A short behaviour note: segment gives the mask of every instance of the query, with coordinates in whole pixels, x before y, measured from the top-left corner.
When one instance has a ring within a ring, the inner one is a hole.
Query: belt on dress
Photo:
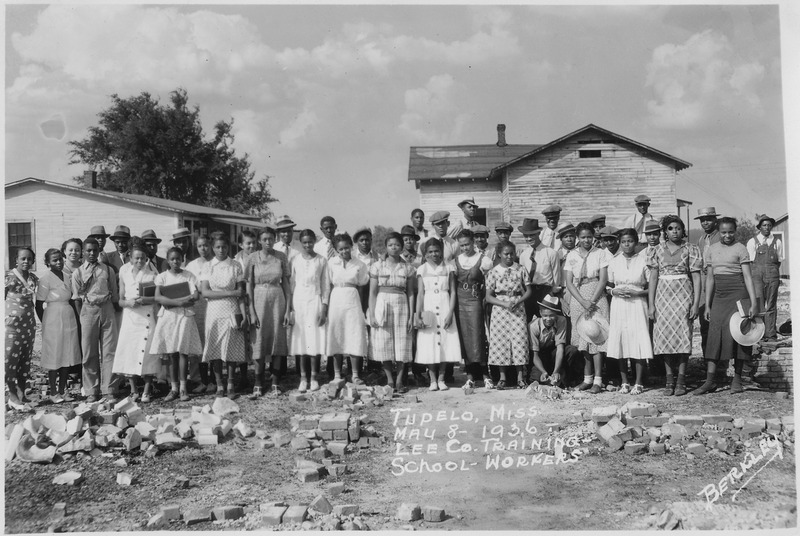
[[[584,277],[579,280],[579,285],[581,285],[585,283],[594,282],[599,282],[599,278],[597,277]]]
[[[482,291],[485,287],[485,285],[480,283],[478,283],[471,285],[470,284],[465,282],[465,283],[460,284],[459,287],[463,290],[471,290],[474,292],[478,291]]]
[[[277,288],[281,288],[281,284],[265,283],[261,283],[254,285],[254,288],[260,289]]]
[[[659,275],[659,279],[667,280],[671,280],[688,279],[690,275],[686,274],[672,274],[668,275],[664,274],[666,275]]]
[[[336,288],[357,288],[357,285],[350,283],[342,283],[340,284],[334,284],[333,287]]]
[[[377,289],[379,293],[402,294],[406,294],[406,289],[404,288],[389,286],[382,286]]]
[[[519,297],[523,295],[523,293],[517,292],[500,291],[496,291],[494,295],[500,296]]]

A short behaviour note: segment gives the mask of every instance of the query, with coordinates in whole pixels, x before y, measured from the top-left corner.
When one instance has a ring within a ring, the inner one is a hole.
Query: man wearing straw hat
[[[105,229],[103,225],[91,227],[90,233],[86,238],[94,238],[98,242],[100,250],[98,256],[98,262],[109,265],[107,253],[104,250],[107,239],[110,235],[106,233]]]
[[[706,248],[720,241],[720,235],[718,229],[718,218],[720,215],[716,213],[715,207],[707,207],[698,209],[698,214],[694,219],[699,221],[700,225],[704,232],[698,240],[697,244],[700,249],[701,256],[704,260],[704,252]],[[701,342],[703,353],[705,353],[708,335],[709,323],[705,318],[705,311],[706,307],[705,300],[701,300],[698,316],[700,324]],[[708,268],[704,262],[701,272],[700,284],[701,288],[701,296],[705,296],[704,287]]]
[[[480,207],[475,203],[474,198],[467,198],[458,203],[458,207],[462,210],[463,214],[449,229],[448,236],[455,239],[462,229],[471,229],[480,224],[475,218],[476,210]]]
[[[188,263],[196,258],[196,257],[193,245],[192,234],[187,227],[183,227],[173,232],[172,239],[173,245],[181,250],[184,255],[184,259],[183,266],[185,267]]]
[[[580,354],[574,346],[567,344],[567,319],[561,315],[561,307],[558,297],[546,295],[538,303],[540,316],[534,316],[528,326],[533,357],[533,364],[530,381],[548,382],[555,386],[573,383],[576,378],[580,379],[583,368],[583,361]]]
[[[278,240],[274,246],[274,250],[284,253],[289,261],[290,265],[294,258],[300,254],[298,250],[291,246],[296,225],[288,215],[284,215],[279,218],[275,225],[278,236]]]

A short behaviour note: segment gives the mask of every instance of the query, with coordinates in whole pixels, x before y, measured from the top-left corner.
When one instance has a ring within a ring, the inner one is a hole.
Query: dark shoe
[[[170,391],[163,400],[164,403],[171,402],[179,398],[179,393],[175,391]]]
[[[668,384],[661,393],[665,396],[673,396],[675,393],[675,389],[674,385],[670,384]]]
[[[575,388],[577,389],[575,390],[583,391],[591,389],[593,385],[593,383],[589,383],[583,382]]]
[[[499,380],[496,385],[495,388],[498,390],[504,390],[506,387],[506,381],[504,380]]]
[[[678,374],[674,394],[676,396],[681,396],[685,395],[687,391],[685,383],[685,375]]]
[[[190,398],[187,392],[188,391],[182,390],[184,391],[180,391],[179,398],[180,396],[180,401],[181,401],[185,402],[190,400]]]
[[[738,376],[734,376],[734,377],[731,383],[731,389],[730,389],[732,394],[740,393],[744,392],[744,389],[741,380],[742,379]]]
[[[599,394],[602,390],[602,386],[598,384],[594,383],[588,390],[588,392],[592,394]]]
[[[706,380],[700,387],[691,393],[696,396],[701,395],[712,392],[716,390],[716,384],[710,380]]]

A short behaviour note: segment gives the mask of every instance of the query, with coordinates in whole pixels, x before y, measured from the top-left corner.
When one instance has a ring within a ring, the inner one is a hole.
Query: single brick
[[[330,495],[334,497],[340,495],[344,491],[345,487],[344,482],[336,482],[331,484],[327,487],[327,491]]]
[[[214,434],[204,434],[200,435],[197,435],[196,438],[199,445],[217,445],[219,441],[218,435]]]
[[[696,456],[703,456],[706,452],[705,446],[703,444],[695,442],[691,442],[686,448],[686,452]]]
[[[350,504],[343,505],[337,505],[333,507],[333,514],[338,516],[343,517],[351,515],[358,515],[360,512],[360,508],[358,505]]]
[[[592,420],[596,423],[608,423],[611,419],[616,417],[617,410],[617,406],[608,406],[606,407],[599,407],[593,408],[592,413]]]
[[[688,437],[688,432],[685,426],[679,424],[671,423],[667,423],[661,427],[662,434],[666,436],[679,439],[684,437]]]
[[[703,417],[695,415],[675,415],[673,418],[674,423],[686,426],[687,425],[694,425],[701,426],[705,423]]]
[[[319,422],[320,429],[325,430],[348,430],[348,422],[350,417],[350,413],[330,413],[322,416]]]
[[[368,439],[369,445],[371,447],[380,447],[382,444],[382,439],[379,437],[370,437],[366,439]]]
[[[177,520],[181,518],[181,511],[179,505],[165,505],[160,507],[160,511],[165,517],[169,521],[173,520]]]
[[[306,520],[308,511],[308,507],[304,505],[297,505],[293,506],[289,506],[283,514],[282,521],[284,523],[301,523]]]
[[[298,470],[298,476],[299,480],[303,483],[314,482],[320,480],[320,473],[318,469],[310,468],[302,468]]]
[[[168,521],[165,517],[163,513],[160,513],[153,516],[148,520],[147,527],[154,528],[162,528],[168,526]]]
[[[212,519],[217,520],[234,520],[245,516],[243,507],[236,505],[228,505],[226,506],[217,507],[212,509]]]
[[[308,506],[308,510],[313,512],[317,512],[321,514],[330,514],[333,510],[331,505],[326,498],[322,495],[318,495]]]
[[[337,456],[341,456],[345,455],[345,451],[347,444],[346,442],[330,442],[326,444],[331,454]]]
[[[284,506],[275,506],[265,509],[261,509],[261,515],[262,523],[268,526],[280,525],[282,522],[284,514],[288,508]]]
[[[642,426],[649,427],[658,427],[662,426],[667,423],[671,417],[668,415],[663,415],[661,416],[657,416],[643,417],[643,422]]]
[[[780,418],[772,418],[766,420],[767,430],[769,431],[780,432],[782,426]]]
[[[133,477],[128,473],[121,472],[116,474],[116,481],[118,485],[126,486],[130,486],[132,483]]]
[[[413,503],[402,503],[398,509],[396,516],[397,519],[401,521],[406,521],[408,522],[415,521],[421,518],[421,509],[420,505]]]
[[[651,442],[649,446],[649,449],[650,453],[658,455],[662,455],[666,453],[666,445],[662,443],[655,443]]]
[[[296,437],[291,440],[290,445],[293,450],[305,450],[310,448],[309,440],[303,437]]]
[[[703,420],[707,424],[719,424],[725,422],[730,422],[734,419],[731,415],[727,414],[715,414],[711,415],[702,415]]]
[[[628,441],[624,446],[624,450],[626,454],[633,455],[638,454],[642,454],[646,452],[648,448],[648,444],[642,442]]]
[[[292,442],[292,436],[287,432],[283,431],[279,431],[272,435],[272,442],[278,447],[282,447],[287,445]]]
[[[347,442],[348,440],[349,435],[349,431],[347,430],[333,430],[333,440],[338,441],[342,441]]]
[[[307,400],[306,393],[292,392],[289,395],[289,401],[297,403],[301,402],[305,402]]]
[[[327,469],[329,473],[333,476],[338,477],[344,476],[347,471],[347,464],[331,464]]]
[[[421,510],[422,517],[425,521],[434,522],[440,522],[445,521],[446,518],[445,509],[443,508],[432,506],[424,506]]]
[[[310,453],[310,457],[315,460],[321,461],[326,458],[331,457],[332,451],[327,448],[323,447],[318,447],[313,449],[312,449]]]
[[[607,441],[607,445],[610,450],[615,451],[622,449],[624,445],[624,441],[617,436],[613,436]]]

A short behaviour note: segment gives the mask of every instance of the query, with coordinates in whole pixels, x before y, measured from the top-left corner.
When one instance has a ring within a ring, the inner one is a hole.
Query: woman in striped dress
[[[506,368],[512,366],[516,368],[518,388],[526,388],[524,368],[529,358],[529,346],[524,303],[532,294],[530,276],[523,267],[515,262],[516,249],[513,243],[507,242],[502,245],[498,252],[500,263],[487,273],[486,280],[486,302],[494,305],[491,312],[488,364],[500,367],[500,378],[495,388],[501,390],[506,388]]]
[[[587,313],[599,314],[607,320],[609,316],[608,302],[605,296],[605,288],[608,278],[608,255],[606,250],[595,247],[595,233],[590,223],[582,222],[576,226],[577,246],[567,254],[564,272],[566,286],[571,297],[569,307],[572,324],[571,344],[577,348],[584,355],[584,381],[578,386],[578,390],[587,390],[594,395],[602,391],[602,352],[606,352],[606,343],[597,345],[579,335],[577,328],[578,320]]]
[[[692,333],[694,320],[698,315],[700,299],[700,271],[703,264],[699,248],[685,240],[685,225],[677,215],[668,215],[663,218],[661,226],[666,241],[654,247],[647,260],[647,265],[651,269],[649,287],[649,317],[654,320],[653,335],[653,354],[663,355],[666,369],[666,388],[663,394],[680,396],[686,393],[685,378],[685,371],[692,348]],[[677,380],[674,373],[677,365]]]
[[[382,363],[388,384],[401,393],[408,391],[404,381],[408,364],[412,361],[412,347],[411,342],[412,320],[411,313],[415,307],[414,284],[415,268],[403,260],[400,255],[403,247],[403,239],[399,233],[393,232],[386,235],[385,242],[387,253],[386,258],[373,262],[369,269],[370,281],[369,306],[369,322],[372,328],[370,335],[370,359]],[[393,375],[393,362],[401,362],[401,367],[395,379]]]

